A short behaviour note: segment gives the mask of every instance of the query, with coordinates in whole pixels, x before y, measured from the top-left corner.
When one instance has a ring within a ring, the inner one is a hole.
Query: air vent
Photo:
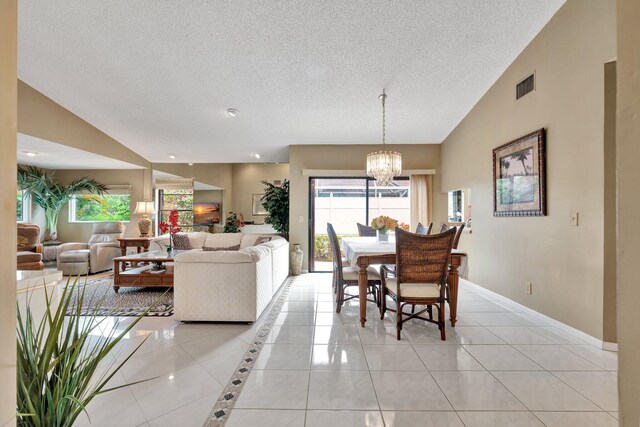
[[[282,181],[280,180],[274,180],[274,185],[278,186],[282,184]]]
[[[535,74],[531,74],[516,85],[516,100],[531,92],[535,90]]]

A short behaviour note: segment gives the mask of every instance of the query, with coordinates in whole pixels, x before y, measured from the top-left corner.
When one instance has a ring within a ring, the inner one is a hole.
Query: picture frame
[[[493,150],[493,198],[494,216],[500,217],[544,216],[547,214],[546,197],[546,180],[545,129],[542,128],[498,147]]]
[[[252,215],[257,216],[267,216],[269,213],[264,207],[261,200],[264,195],[265,194],[252,194]]]

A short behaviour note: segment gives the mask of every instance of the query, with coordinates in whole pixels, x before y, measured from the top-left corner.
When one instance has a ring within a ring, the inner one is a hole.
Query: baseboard
[[[556,327],[566,333],[604,350],[617,352],[618,345],[615,343],[609,343],[598,339],[584,332],[563,323],[523,305],[499,294],[474,283],[464,279],[460,279],[460,282],[483,293],[490,295],[492,299],[498,300],[516,307],[521,311],[530,315],[536,318],[550,326]]]

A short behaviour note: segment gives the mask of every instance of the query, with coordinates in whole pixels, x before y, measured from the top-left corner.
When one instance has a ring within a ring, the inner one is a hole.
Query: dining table
[[[358,237],[342,238],[342,250],[351,266],[359,269],[358,283],[359,293],[360,323],[363,328],[366,323],[366,309],[368,276],[367,270],[370,265],[387,264],[393,266],[396,262],[396,246],[394,236],[390,235],[388,241],[378,241],[377,237]],[[458,298],[459,270],[460,266],[466,263],[467,254],[463,251],[455,249],[451,252],[447,281],[447,301],[449,305],[451,327],[455,327],[457,319],[457,302]]]

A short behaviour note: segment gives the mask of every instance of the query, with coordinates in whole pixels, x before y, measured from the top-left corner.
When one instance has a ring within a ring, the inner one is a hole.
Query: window
[[[162,189],[158,191],[159,209],[160,213],[158,223],[163,222],[168,222],[169,215],[172,209],[178,211],[179,222],[177,226],[181,227],[183,232],[188,232],[193,231],[194,212],[193,199],[193,189]]]
[[[448,192],[448,221],[454,223],[459,223],[463,222],[465,217],[464,212],[463,190],[457,190],[455,191]]]
[[[372,219],[381,215],[389,216],[401,223],[409,224],[411,219],[410,211],[411,203],[409,195],[410,187],[410,181],[406,178],[398,177],[385,187],[378,186],[375,180],[368,178],[310,178],[310,246],[311,250],[310,259],[310,271],[331,271],[332,267],[327,231],[327,223],[332,223],[338,238],[358,236],[357,223],[369,225]]]
[[[30,200],[23,190],[17,190],[16,209],[17,223],[24,223],[29,221],[30,205]]]
[[[103,196],[99,196],[86,194],[78,194],[69,202],[69,222],[87,222],[130,221],[131,213],[131,205],[130,186],[108,186],[108,193]]]

